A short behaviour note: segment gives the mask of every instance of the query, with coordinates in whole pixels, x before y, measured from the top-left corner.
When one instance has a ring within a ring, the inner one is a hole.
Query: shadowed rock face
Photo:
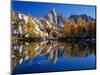
[[[74,19],[76,23],[77,23],[79,16],[83,18],[81,19],[84,19],[86,22],[91,21],[95,21],[95,19],[85,14],[80,14],[82,15],[73,15],[69,16],[69,19]]]

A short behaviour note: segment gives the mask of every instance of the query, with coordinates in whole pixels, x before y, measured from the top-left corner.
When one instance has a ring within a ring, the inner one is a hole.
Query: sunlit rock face
[[[12,11],[12,26],[13,24],[12,28],[14,33],[12,34],[17,35],[17,33],[15,33],[15,31],[19,33],[19,35],[25,35],[25,37],[28,33],[30,36],[31,37],[49,37],[54,38],[55,36],[58,37],[63,37],[64,34],[60,32],[64,32],[65,26],[66,20],[63,16],[58,14],[56,10],[53,8],[50,13],[46,14],[48,15],[43,18],[38,18],[38,19],[34,17],[29,15],[29,16],[19,13]],[[34,35],[35,36],[32,35],[33,33]],[[63,27],[64,29],[62,29]]]

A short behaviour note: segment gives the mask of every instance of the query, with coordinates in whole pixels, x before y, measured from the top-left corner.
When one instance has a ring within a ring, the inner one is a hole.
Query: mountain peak
[[[55,8],[53,8],[50,13],[54,16],[57,16],[58,14]]]
[[[56,9],[54,7],[52,10],[53,13],[56,13]]]
[[[83,19],[87,22],[90,21],[94,21],[95,19],[91,17],[86,14],[83,14],[79,15],[71,15],[70,14],[69,19],[74,19],[76,23],[77,21],[79,17],[79,16],[83,18],[81,19]]]

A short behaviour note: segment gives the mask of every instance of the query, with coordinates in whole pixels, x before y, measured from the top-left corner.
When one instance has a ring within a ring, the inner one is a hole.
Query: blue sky
[[[92,17],[95,18],[96,18],[96,14],[95,16],[96,12],[96,7],[94,6],[90,6],[84,5],[86,6],[82,5],[78,5],[64,4],[60,4],[46,3],[36,2],[32,2],[18,1],[12,1],[12,10],[14,10],[14,11],[22,13],[27,15],[31,15],[37,17],[42,17],[49,13],[54,7],[59,14],[61,13],[62,15],[67,17],[71,15],[71,14],[76,15],[74,14],[78,15],[83,14],[87,14],[87,15]]]

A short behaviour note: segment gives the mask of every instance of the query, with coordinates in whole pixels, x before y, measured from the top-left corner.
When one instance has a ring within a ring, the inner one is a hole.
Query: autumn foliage
[[[66,23],[65,29],[66,33],[66,36],[78,35],[82,35],[88,33],[86,34],[94,33],[96,29],[96,25],[95,21],[87,21],[87,23],[84,19],[83,20],[81,16],[79,16],[77,22],[74,21],[74,19],[72,19],[67,22]]]

